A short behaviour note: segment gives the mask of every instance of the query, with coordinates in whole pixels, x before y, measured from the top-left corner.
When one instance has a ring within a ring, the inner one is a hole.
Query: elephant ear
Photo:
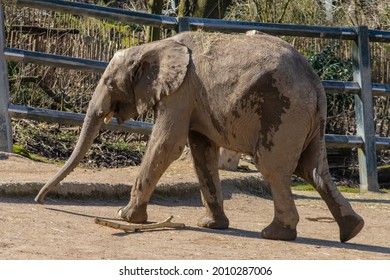
[[[180,87],[183,82],[186,75],[190,57],[188,48],[180,43],[173,40],[166,40],[155,43],[155,44],[145,45],[145,49],[135,67],[134,80],[134,92],[137,111],[140,114],[144,113],[160,101],[162,97],[173,93]]]

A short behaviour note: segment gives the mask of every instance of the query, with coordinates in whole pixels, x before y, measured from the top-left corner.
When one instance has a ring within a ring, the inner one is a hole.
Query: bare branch
[[[172,223],[173,216],[169,216],[166,220],[160,222],[148,224],[131,224],[133,223],[125,224],[120,223],[104,220],[99,218],[95,218],[95,223],[101,225],[113,228],[122,230],[126,232],[133,232],[141,230],[155,229],[162,228],[184,228],[186,224],[182,223]]]
[[[336,222],[334,218],[330,217],[314,217],[316,218],[307,217],[306,219],[310,221],[317,222],[322,222],[331,223]]]

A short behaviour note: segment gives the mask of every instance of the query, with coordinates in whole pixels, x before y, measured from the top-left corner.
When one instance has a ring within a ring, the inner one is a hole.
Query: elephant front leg
[[[141,165],[139,174],[131,191],[131,196],[129,204],[118,211],[119,216],[126,221],[134,223],[145,223],[147,220],[147,205],[155,189],[157,182],[165,171],[173,161],[179,158],[185,146],[187,138],[186,133],[181,133],[180,129],[174,129],[170,132],[168,128],[160,127],[156,124],[150,140]]]
[[[202,200],[206,210],[204,216],[201,217],[198,222],[198,226],[203,227],[217,229],[224,229],[229,227],[229,221],[224,212],[223,207],[223,198],[218,171],[218,165],[219,147],[205,136],[197,132],[191,131],[189,135],[189,140],[191,151],[194,161],[196,171],[199,181]]]
[[[145,185],[146,189],[149,190],[148,193],[142,192],[143,188],[145,192],[145,190],[142,186],[142,181],[147,182],[140,177],[136,179],[135,185],[132,188],[130,201],[128,205],[119,209],[118,214],[121,218],[131,223],[144,223],[148,220],[147,211],[147,205],[150,198],[152,194],[147,194],[155,188],[151,185]]]

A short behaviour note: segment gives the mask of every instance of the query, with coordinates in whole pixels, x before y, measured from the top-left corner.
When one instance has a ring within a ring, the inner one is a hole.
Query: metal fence
[[[57,0],[0,0],[2,4],[15,5],[76,15],[115,20],[125,23],[133,23],[175,30],[179,32],[197,29],[208,31],[237,32],[245,32],[249,30],[257,30],[275,35],[348,40],[352,41],[353,75],[354,81],[350,82],[340,81],[323,81],[323,86],[328,94],[339,93],[355,95],[355,106],[357,130],[357,135],[342,135],[326,134],[326,142],[328,147],[345,147],[358,149],[360,184],[361,191],[377,191],[379,187],[378,183],[376,149],[390,149],[390,138],[380,137],[375,136],[373,109],[373,96],[390,96],[390,85],[372,83],[370,63],[370,42],[377,42],[390,43],[390,32],[375,30],[369,30],[366,26],[352,27],[332,27],[246,22],[193,18],[184,17],[176,18],[105,7],[82,3]],[[102,73],[107,65],[105,62],[41,53],[6,47],[5,36],[4,15],[2,5],[0,5],[0,150],[12,152],[12,137],[10,116],[16,118],[22,118],[71,125],[81,125],[85,115],[75,113],[63,112],[39,108],[35,108],[9,104],[9,90],[7,64],[6,60],[29,63]],[[146,134],[151,134],[152,124],[141,122],[129,121],[120,126],[112,122],[102,128]]]

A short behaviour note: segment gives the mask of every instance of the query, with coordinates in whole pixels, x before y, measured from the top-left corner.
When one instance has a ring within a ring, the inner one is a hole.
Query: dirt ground
[[[79,259],[144,259],[148,260],[165,259],[283,259],[332,259],[336,260],[345,259],[390,259],[390,193],[345,194],[359,214],[365,219],[366,225],[359,235],[345,244],[339,242],[337,224],[322,217],[330,217],[330,213],[316,192],[306,191],[294,191],[295,199],[300,215],[300,222],[298,226],[298,238],[292,242],[266,240],[260,237],[260,230],[269,224],[273,217],[273,203],[269,197],[256,195],[250,189],[257,186],[257,194],[261,193],[261,179],[249,165],[249,170],[241,172],[221,172],[224,192],[226,213],[230,220],[230,229],[220,231],[197,228],[196,223],[203,211],[190,161],[182,160],[176,161],[165,174],[148,208],[149,221],[161,221],[173,214],[173,222],[186,223],[185,229],[162,229],[129,233],[95,224],[93,218],[115,219],[117,209],[127,203],[127,195],[110,196],[101,194],[82,197],[75,195],[84,188],[105,188],[112,191],[125,189],[127,193],[138,167],[129,168],[90,170],[79,168],[68,178],[61,188],[66,189],[72,194],[71,198],[57,195],[49,196],[45,205],[39,205],[33,202],[33,195],[58,168],[58,166],[34,162],[21,157],[0,153],[0,259],[54,259],[58,260]],[[6,189],[14,189],[8,193]]]

